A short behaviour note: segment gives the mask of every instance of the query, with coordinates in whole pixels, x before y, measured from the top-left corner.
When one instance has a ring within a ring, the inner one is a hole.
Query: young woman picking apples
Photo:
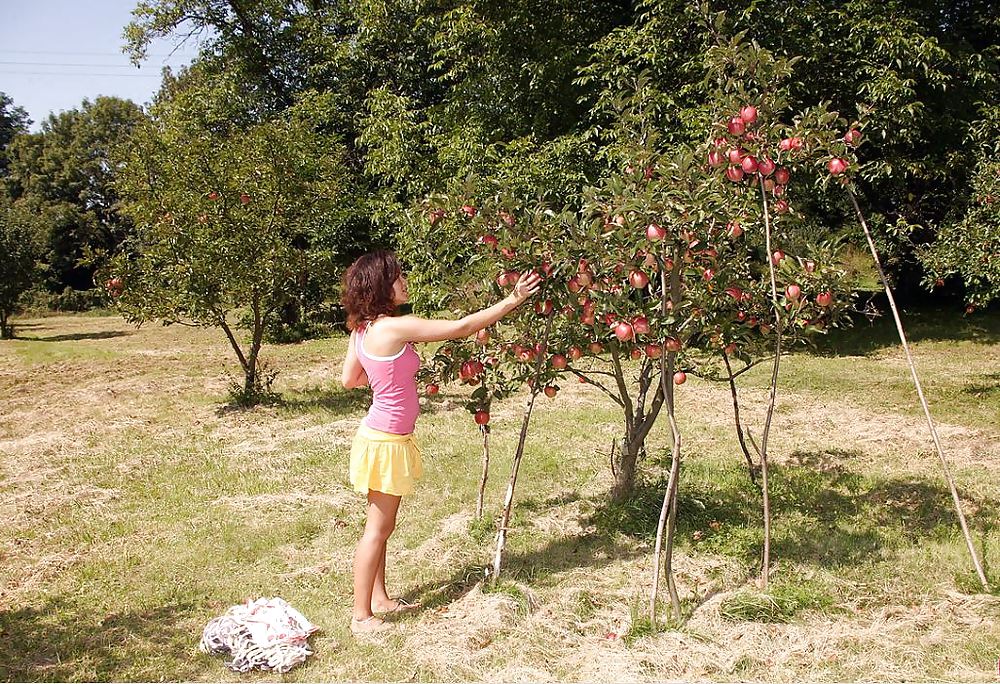
[[[492,306],[456,320],[437,320],[397,314],[398,307],[408,301],[407,281],[393,252],[377,251],[358,258],[345,273],[342,300],[351,334],[341,379],[345,388],[371,386],[374,399],[353,440],[350,459],[350,481],[357,492],[367,495],[367,521],[355,553],[353,570],[354,600],[351,630],[356,634],[379,632],[391,627],[375,614],[397,612],[412,606],[403,600],[389,597],[385,585],[386,542],[393,531],[402,496],[410,494],[415,481],[422,475],[420,452],[412,434],[419,409],[416,375],[420,361],[412,343],[445,341],[470,336],[500,320],[539,290],[540,277],[533,272],[520,275],[508,296]]]

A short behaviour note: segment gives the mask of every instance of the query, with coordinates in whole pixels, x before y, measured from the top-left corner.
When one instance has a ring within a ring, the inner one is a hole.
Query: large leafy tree
[[[881,246],[896,277],[912,272],[911,259],[922,243],[937,242],[938,233],[956,220],[955,206],[970,205],[970,178],[977,173],[979,144],[969,134],[981,117],[983,103],[995,102],[1000,82],[1000,17],[991,1],[922,0],[910,3],[855,0],[834,5],[822,1],[757,3],[749,0],[729,0],[696,5],[675,0],[642,0],[636,23],[612,32],[595,45],[595,57],[581,75],[600,92],[590,133],[613,149],[630,114],[641,113],[641,118],[673,138],[697,137],[705,112],[705,91],[696,72],[704,54],[725,35],[743,32],[748,42],[747,59],[752,59],[755,45],[795,59],[789,103],[791,111],[824,101],[850,121],[861,123],[867,145],[858,177]],[[821,210],[827,232],[845,233],[860,243],[848,206],[833,204],[817,192],[812,207]],[[623,108],[622,96],[634,83],[644,107]]]
[[[64,288],[86,289],[93,288],[94,258],[114,248],[130,232],[130,222],[119,212],[115,184],[117,169],[110,156],[112,148],[119,144],[144,117],[140,108],[131,101],[112,97],[98,97],[94,102],[84,101],[81,108],[50,115],[42,124],[40,133],[18,135],[9,148],[10,161],[8,182],[13,194],[35,214],[51,289],[60,291]]]
[[[37,274],[36,263],[36,248],[30,217],[24,209],[11,201],[4,194],[0,193],[0,339],[8,339],[13,336],[13,327],[10,323],[10,316],[17,312],[20,296],[33,285]]]
[[[328,219],[337,215],[337,200],[344,174],[342,148],[333,136],[318,133],[310,123],[313,113],[306,105],[278,115],[258,116],[257,95],[236,77],[204,76],[171,98],[152,107],[149,121],[139,126],[117,161],[120,167],[117,185],[125,215],[135,224],[135,232],[106,271],[107,285],[127,319],[136,322],[155,320],[220,328],[230,343],[244,373],[236,397],[245,402],[257,401],[268,390],[260,359],[265,328],[307,271],[330,265],[335,244],[326,244]],[[246,327],[249,339],[241,339],[238,328]]]
[[[21,107],[14,105],[13,100],[4,93],[0,91],[0,179],[6,176],[8,163],[7,151],[10,144],[17,135],[26,133],[31,122],[26,111]]]

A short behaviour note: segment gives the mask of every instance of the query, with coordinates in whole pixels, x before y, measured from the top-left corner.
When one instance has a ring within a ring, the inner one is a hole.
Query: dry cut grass
[[[231,360],[223,338],[212,331],[152,326],[134,330],[115,317],[59,317],[19,321],[21,338],[0,346],[0,622],[0,679],[70,680],[234,679],[217,660],[195,653],[201,628],[212,616],[248,596],[282,595],[322,627],[314,658],[286,678],[311,680],[646,681],[673,679],[780,681],[992,680],[1000,651],[1000,597],[976,589],[920,412],[908,393],[897,349],[886,343],[844,354],[796,355],[786,360],[773,440],[776,562],[772,591],[764,596],[753,585],[761,536],[757,497],[743,472],[732,433],[728,389],[693,379],[680,392],[685,451],[676,570],[684,619],[651,623],[646,615],[653,531],[668,460],[664,427],[653,432],[643,481],[627,505],[610,505],[607,450],[618,428],[611,406],[593,389],[568,382],[557,400],[541,402],[521,476],[505,574],[497,584],[482,581],[492,550],[491,520],[473,520],[480,459],[478,437],[454,390],[426,406],[419,428],[426,459],[426,480],[404,506],[390,553],[390,585],[424,605],[379,642],[358,643],[349,636],[350,564],[364,512],[345,480],[348,445],[366,397],[336,388],[343,339],[268,349],[285,403],[245,412],[222,406]],[[995,585],[1000,561],[1000,430],[989,416],[1000,415],[1000,344],[994,327],[968,334],[928,329],[915,344],[963,499]],[[494,514],[504,491],[521,408],[520,398],[496,409],[488,506]],[[741,388],[750,422],[760,422],[766,372],[748,374]]]

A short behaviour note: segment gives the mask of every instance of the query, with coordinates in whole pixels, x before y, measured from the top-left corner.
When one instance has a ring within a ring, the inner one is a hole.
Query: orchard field
[[[480,435],[464,405],[468,391],[452,385],[424,404],[418,431],[425,459],[425,479],[404,505],[389,554],[389,588],[424,604],[381,641],[357,643],[348,632],[352,552],[365,517],[362,502],[346,485],[348,443],[367,405],[367,394],[338,386],[345,337],[266,347],[265,356],[278,370],[279,404],[240,411],[224,406],[233,354],[219,331],[151,324],[136,330],[116,316],[64,316],[17,320],[18,338],[0,345],[0,633],[0,680],[203,680],[240,679],[195,649],[205,622],[246,597],[281,595],[321,627],[314,656],[284,680],[494,681],[727,680],[994,680],[1000,653],[1000,595],[980,593],[890,320],[860,321],[783,360],[771,447],[774,520],[771,602],[763,605],[753,587],[762,535],[759,502],[735,440],[728,387],[692,377],[676,392],[685,447],[675,568],[685,619],[655,627],[646,618],[653,540],[669,459],[669,433],[662,419],[651,432],[637,493],[627,504],[610,504],[609,446],[621,432],[620,418],[594,387],[566,382],[556,399],[539,398],[518,485],[504,574],[497,585],[481,582],[493,554],[494,516],[500,509],[523,407],[523,393],[492,407],[492,467],[484,522],[473,519],[480,469]],[[1000,585],[1000,319],[928,309],[905,314],[914,353],[991,585]],[[770,370],[764,364],[739,378],[744,407],[755,421],[763,414]]]

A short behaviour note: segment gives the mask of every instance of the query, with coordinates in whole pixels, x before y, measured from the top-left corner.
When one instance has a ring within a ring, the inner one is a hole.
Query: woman
[[[385,587],[386,543],[394,528],[401,497],[410,493],[422,471],[420,453],[412,435],[419,409],[416,376],[420,360],[412,343],[443,341],[471,336],[511,312],[538,290],[540,277],[532,272],[521,275],[511,294],[497,304],[457,320],[432,320],[409,315],[397,315],[397,308],[408,301],[407,283],[394,253],[380,250],[358,258],[345,273],[342,301],[346,310],[351,334],[341,379],[346,389],[370,385],[373,392],[372,406],[358,429],[351,449],[350,478],[354,488],[367,496],[367,521],[354,558],[354,602],[351,629],[356,634],[379,632],[391,627],[375,614],[390,613],[411,607],[403,600],[390,598]]]

